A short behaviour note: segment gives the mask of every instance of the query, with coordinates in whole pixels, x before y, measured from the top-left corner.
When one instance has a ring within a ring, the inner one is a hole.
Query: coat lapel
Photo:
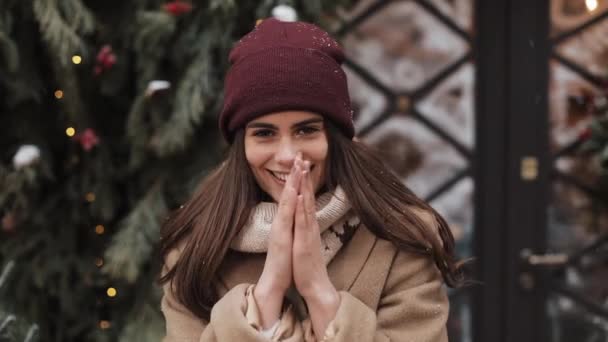
[[[349,291],[366,262],[376,242],[377,238],[366,227],[361,224],[352,238],[337,254],[328,266],[328,272],[330,279],[338,291]]]

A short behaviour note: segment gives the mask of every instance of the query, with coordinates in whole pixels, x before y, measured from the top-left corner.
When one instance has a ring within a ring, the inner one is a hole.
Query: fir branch
[[[16,321],[16,316],[13,314],[9,314],[7,315],[6,315],[0,324],[0,333],[1,333],[7,328],[8,324],[14,321]]]
[[[73,122],[86,126],[85,107],[81,99],[78,79],[74,69],[69,66],[69,56],[86,51],[85,44],[78,33],[89,33],[94,27],[92,14],[77,0],[34,0],[33,5],[34,15],[39,24],[42,36],[57,63],[51,63],[54,73],[61,82],[64,93],[69,95],[62,100],[62,106],[65,112]],[[71,8],[77,10],[76,14],[69,13],[62,14],[57,2],[62,1],[63,12]],[[72,16],[77,19],[65,19]]]
[[[195,128],[201,122],[204,112],[213,93],[214,83],[210,74],[210,57],[205,51],[194,61],[188,69],[184,78],[180,83],[175,96],[175,106],[172,114],[170,118],[156,133],[151,141],[151,145],[159,156],[164,157],[184,149],[190,141]]]
[[[28,194],[32,191],[36,190],[39,185],[39,170],[32,166],[30,166],[11,172],[7,172],[3,169],[0,169],[0,208],[4,208],[10,210],[21,209],[27,206],[28,200]]]
[[[2,57],[2,59],[5,63],[5,68],[9,73],[13,73],[17,71],[19,66],[18,53],[17,48],[15,44],[8,36],[4,31],[0,31],[0,54]]]
[[[32,342],[37,335],[39,328],[37,324],[32,324],[30,325],[23,322],[13,313],[4,313],[0,306],[0,341],[19,341]],[[4,267],[0,276],[0,290],[4,286],[16,263],[11,259]],[[25,335],[25,339],[20,337]]]
[[[106,262],[102,270],[104,273],[116,278],[123,279],[130,283],[134,283],[138,279],[142,267],[149,259],[153,249],[158,239],[160,232],[161,217],[165,216],[168,210],[162,194],[162,182],[158,181],[140,201],[122,223],[120,231],[113,236],[111,244],[105,253]]]
[[[158,156],[165,157],[185,149],[190,142],[195,129],[202,122],[203,116],[211,107],[221,89],[220,84],[222,77],[221,68],[213,62],[214,51],[223,50],[232,42],[230,35],[233,29],[229,23],[223,26],[213,25],[198,35],[198,40],[195,45],[199,47],[198,52],[185,72],[176,90],[173,110],[171,116],[155,134],[150,143]]]
[[[13,40],[9,37],[10,31],[12,24],[12,19],[11,12],[6,9],[3,13],[0,7],[0,54],[1,60],[5,62],[6,67],[5,68],[9,73],[13,73],[17,71],[19,65],[18,56],[18,52],[17,47]]]
[[[39,330],[39,328],[37,324],[32,324],[28,330],[28,331],[24,340],[24,342],[32,342]]]
[[[236,3],[235,0],[211,0],[209,4],[209,10],[214,11],[218,10],[218,9],[224,12],[229,12],[234,11],[236,7]]]
[[[92,14],[84,5],[80,0],[59,0],[58,8],[66,22],[74,31],[86,34],[93,32],[95,25],[95,20]]]
[[[258,18],[262,18],[266,17],[270,14],[273,7],[277,5],[275,0],[261,0],[256,10],[256,17]]]
[[[167,13],[155,11],[145,11],[138,13],[136,22],[137,28],[134,38],[134,49],[136,52],[136,69],[139,74],[137,84],[138,91],[142,92],[147,86],[150,81],[154,79],[161,60],[167,51],[167,45],[176,30],[176,19]]]
[[[0,275],[0,289],[2,288],[11,272],[14,267],[15,263],[13,260],[10,260],[5,266],[3,269],[1,274]]]
[[[129,161],[128,164],[128,169],[133,170],[140,166],[145,159],[146,153],[146,142],[148,141],[149,135],[147,131],[145,122],[146,108],[146,97],[143,93],[134,100],[128,115],[126,127],[127,136],[131,144]]]
[[[68,65],[68,60],[66,57],[71,55],[80,51],[84,51],[84,44],[77,32],[79,27],[73,27],[65,20],[57,6],[57,1],[64,1],[62,0],[33,0],[33,9],[34,15],[40,26],[40,30],[43,38],[61,63]]]
[[[5,65],[5,69],[10,73],[16,72],[19,66],[18,53],[17,47],[14,41],[10,37],[11,30],[13,19],[12,13],[10,10],[11,3],[10,2],[0,7],[0,57]]]
[[[39,338],[39,326],[36,324],[29,324],[25,323],[18,317],[14,314],[4,314],[0,311],[0,341],[29,342],[37,341]]]
[[[302,1],[302,5],[305,12],[311,16],[315,16],[320,14],[322,9],[323,5],[321,0],[309,0],[305,1]]]

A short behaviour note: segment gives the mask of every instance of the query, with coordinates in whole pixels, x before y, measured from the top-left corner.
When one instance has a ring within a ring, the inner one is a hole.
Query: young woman
[[[403,185],[368,148],[355,140],[346,77],[340,66],[344,57],[341,48],[328,34],[312,24],[283,22],[268,18],[243,38],[230,53],[231,68],[226,77],[220,127],[231,147],[226,160],[204,179],[190,200],[174,213],[162,229],[161,251],[164,263],[161,281],[164,285],[162,305],[167,327],[166,341],[426,341],[447,341],[446,324],[449,308],[444,283],[453,287],[460,283],[460,271],[453,254],[454,241],[444,219]]]

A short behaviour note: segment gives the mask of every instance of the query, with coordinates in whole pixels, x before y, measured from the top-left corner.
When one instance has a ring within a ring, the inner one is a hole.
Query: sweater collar
[[[231,243],[231,249],[244,252],[257,253],[266,252],[272,223],[278,211],[278,204],[274,202],[260,202],[252,211],[248,221]],[[342,188],[338,186],[334,192],[327,192],[317,197],[316,202],[316,216],[319,226],[321,234],[331,227],[335,223],[346,215],[351,208],[351,206]]]

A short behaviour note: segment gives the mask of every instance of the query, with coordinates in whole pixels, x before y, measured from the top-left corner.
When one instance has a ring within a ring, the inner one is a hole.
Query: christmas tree
[[[200,177],[220,160],[226,147],[218,133],[216,118],[222,103],[222,86],[229,50],[237,39],[254,27],[257,19],[275,15],[287,20],[300,19],[321,24],[336,20],[332,14],[337,6],[346,6],[348,1],[235,1],[231,0],[187,1],[136,0],[132,1],[36,0],[29,1],[3,0],[0,4],[0,140],[2,155],[0,166],[0,270],[4,270],[0,283],[0,339],[59,341],[158,341],[164,332],[163,317],[159,310],[160,289],[156,284],[160,263],[157,253],[160,226],[164,218],[189,196]]]
[[[18,317],[13,313],[5,311],[2,306],[2,301],[0,300],[0,341],[23,341],[30,342],[37,341],[38,333],[38,326],[35,324],[26,324],[18,319]],[[14,267],[14,262],[9,262],[4,269],[0,270],[0,294],[10,275]],[[0,299],[2,298],[1,294]]]

